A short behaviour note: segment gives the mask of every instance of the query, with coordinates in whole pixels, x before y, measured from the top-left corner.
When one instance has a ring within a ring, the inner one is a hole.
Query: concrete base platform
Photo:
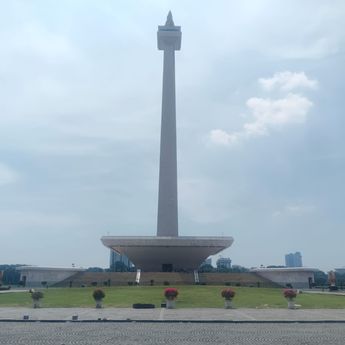
[[[126,255],[135,266],[139,269],[150,272],[173,271],[191,271],[197,269],[204,260],[210,256],[214,255],[231,246],[233,239],[232,237],[202,237],[182,236],[178,237],[150,236],[134,237],[112,236],[105,236],[100,239],[105,246],[112,249],[121,254]]]

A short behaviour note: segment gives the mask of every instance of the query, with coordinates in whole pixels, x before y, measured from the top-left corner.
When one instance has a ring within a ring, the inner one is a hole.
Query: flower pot
[[[167,299],[166,302],[166,309],[175,309],[176,307],[176,301],[173,299]]]
[[[224,308],[227,309],[233,309],[233,307],[232,300],[230,299],[225,299],[224,304]]]
[[[296,309],[295,305],[294,300],[293,298],[289,298],[287,299],[288,303],[288,309]]]
[[[39,300],[33,300],[33,308],[36,308],[34,309],[39,308],[41,307],[41,304]]]
[[[102,300],[96,300],[96,308],[98,309],[102,308]]]

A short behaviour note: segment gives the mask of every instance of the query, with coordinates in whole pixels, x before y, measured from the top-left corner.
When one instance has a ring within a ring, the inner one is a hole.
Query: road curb
[[[84,320],[51,320],[35,320],[5,319],[0,319],[0,323],[201,323],[242,324],[290,324],[294,323],[305,324],[338,323],[340,324],[345,323],[345,320],[138,320],[134,319],[118,320],[98,319]]]

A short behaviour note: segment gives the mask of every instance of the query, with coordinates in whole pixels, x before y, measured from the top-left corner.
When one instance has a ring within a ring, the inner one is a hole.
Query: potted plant
[[[33,308],[40,308],[40,301],[44,296],[43,292],[39,291],[34,291],[34,289],[31,293],[31,297],[33,301]]]
[[[175,288],[166,288],[164,291],[164,295],[166,299],[166,308],[169,309],[174,309],[175,307],[175,301],[178,295],[178,290]]]
[[[227,309],[231,309],[233,308],[232,299],[233,299],[235,295],[235,291],[234,290],[230,288],[226,288],[221,291],[221,296],[225,299],[224,308]]]
[[[93,292],[93,297],[96,303],[96,308],[102,308],[102,301],[105,296],[105,294],[103,290],[101,289],[95,289]]]
[[[294,304],[294,299],[295,299],[297,295],[297,291],[293,289],[289,288],[285,289],[284,288],[283,293],[284,297],[287,299],[288,303],[288,309],[296,309],[295,302]]]

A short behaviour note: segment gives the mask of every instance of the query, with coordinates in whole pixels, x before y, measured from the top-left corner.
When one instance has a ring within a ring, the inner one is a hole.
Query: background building
[[[208,258],[204,261],[203,261],[201,265],[200,266],[200,267],[207,266],[212,266],[212,258]]]
[[[28,287],[36,287],[51,286],[59,282],[63,281],[72,277],[78,273],[85,272],[85,269],[72,267],[73,268],[65,267],[50,267],[28,266],[20,266],[15,269],[18,270],[20,274],[20,285]]]
[[[203,266],[203,264],[212,265],[212,258],[207,258],[202,264]]]
[[[230,258],[219,258],[216,263],[217,267],[217,269],[231,269],[231,262],[232,262]]]
[[[252,269],[251,272],[255,273],[260,276],[273,282],[283,287],[291,286],[294,288],[307,288],[309,289],[313,287],[315,281],[314,278],[314,274],[319,271],[313,268],[293,267],[288,268],[262,268]]]
[[[297,253],[290,253],[285,255],[285,266],[288,267],[302,267],[302,256],[300,252],[295,252]]]
[[[341,267],[343,268],[335,268],[335,272],[336,274],[345,275],[345,267]]]
[[[120,254],[113,250],[110,250],[110,269],[111,271],[122,272],[128,271],[134,266],[130,261],[127,256],[123,255]]]

